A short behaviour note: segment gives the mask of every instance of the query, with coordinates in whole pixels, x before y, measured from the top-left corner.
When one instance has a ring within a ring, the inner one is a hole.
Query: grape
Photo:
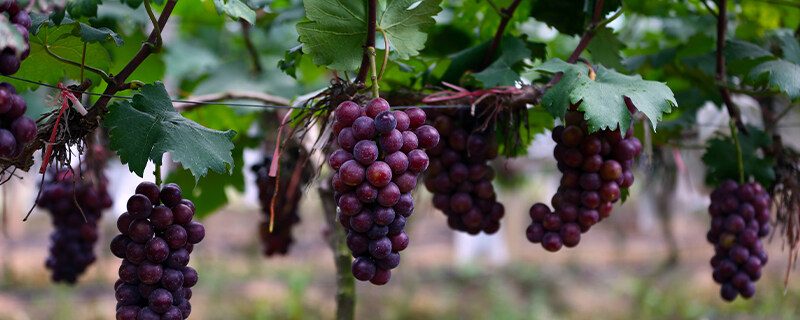
[[[327,160],[335,172],[331,177],[331,185],[335,192],[334,198],[340,210],[337,216],[341,225],[347,229],[347,245],[355,259],[350,269],[357,279],[379,285],[387,283],[390,277],[389,269],[396,268],[400,261],[398,252],[408,246],[408,238],[404,231],[408,216],[413,213],[414,205],[411,192],[416,185],[418,175],[424,172],[429,165],[429,158],[421,148],[432,147],[438,143],[439,135],[433,127],[423,125],[427,115],[420,109],[414,108],[404,111],[391,111],[387,100],[376,98],[371,100],[363,112],[356,103],[348,102],[340,104],[335,113],[334,132],[336,140],[341,149],[335,150]]]
[[[34,140],[35,136],[36,138],[37,128],[36,124],[31,118],[25,117],[18,117],[11,125],[11,131],[16,140],[16,142],[24,144]]]
[[[96,259],[93,247],[98,238],[98,233],[97,225],[101,217],[102,210],[111,207],[111,200],[106,191],[107,181],[101,173],[96,176],[97,180],[81,179],[74,176],[72,171],[66,171],[62,172],[50,171],[45,176],[47,180],[40,186],[41,192],[38,203],[41,207],[47,210],[51,217],[54,229],[50,237],[51,243],[45,265],[51,272],[51,279],[55,282],[63,282],[71,285],[75,283],[77,279]],[[110,247],[114,255],[122,258],[126,256],[127,248],[131,241],[125,235],[113,239]],[[120,271],[126,275],[126,282],[136,282],[135,276],[129,277],[131,270],[135,275],[135,265],[132,271],[129,266]]]
[[[750,183],[740,185],[731,180],[726,180],[712,192],[709,213],[711,217],[711,226],[707,237],[710,243],[714,245],[716,254],[711,259],[713,269],[712,276],[715,281],[722,285],[720,295],[727,302],[734,301],[739,294],[744,298],[751,298],[755,293],[755,286],[754,282],[761,278],[761,267],[767,263],[767,257],[760,238],[766,236],[768,232],[761,232],[765,227],[769,229],[769,196],[759,183]],[[766,218],[762,220],[758,219],[756,212],[758,208],[766,211]]]
[[[118,304],[117,315],[123,317],[130,317],[136,312],[136,319],[183,319],[188,317],[191,308],[187,300],[191,298],[190,288],[198,282],[197,272],[192,268],[187,266],[193,246],[205,237],[205,229],[200,223],[191,221],[195,210],[193,202],[181,198],[181,189],[175,184],[167,184],[160,190],[155,184],[144,182],[136,187],[137,193],[129,198],[127,203],[128,211],[118,217],[117,226],[122,233],[114,238],[111,243],[111,250],[115,255],[124,259],[119,267],[119,277],[123,283],[115,287]],[[159,201],[165,204],[159,206]]]
[[[15,52],[10,49],[5,49],[0,54],[0,74],[7,75],[13,75],[19,70],[21,63],[20,59],[15,55]]]
[[[617,130],[605,130],[589,133],[584,113],[576,109],[566,112],[564,126],[558,126],[552,130],[552,139],[557,143],[553,153],[562,175],[558,192],[550,199],[554,213],[543,203],[535,203],[530,210],[531,223],[525,233],[531,243],[540,243],[547,251],[558,251],[562,246],[573,247],[580,242],[581,234],[588,231],[593,225],[610,216],[614,203],[618,201],[624,189],[630,187],[633,182],[633,174],[630,170],[633,160],[641,150],[641,144],[636,138],[629,135],[625,137]],[[719,235],[708,234],[711,239]]]
[[[11,131],[4,129],[0,129],[0,157],[9,157],[13,154],[17,147],[15,138]]]
[[[394,113],[387,110],[388,111],[383,111],[378,114],[374,117],[374,126],[376,131],[381,134],[386,134],[395,130],[397,124],[397,120]],[[400,132],[399,130],[396,132]]]

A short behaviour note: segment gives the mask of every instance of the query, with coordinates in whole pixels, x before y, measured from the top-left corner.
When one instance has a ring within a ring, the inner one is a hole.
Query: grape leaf
[[[139,7],[142,4],[143,0],[120,0],[121,2],[125,4],[131,8],[135,9]]]
[[[800,44],[791,31],[787,30],[781,30],[776,37],[780,44],[781,49],[784,59],[796,64],[800,65]]]
[[[303,51],[313,57],[313,62],[318,65],[326,65],[332,69],[349,71],[357,69],[360,65],[367,36],[367,10],[365,1],[351,0],[338,0],[334,3],[328,0],[304,0],[307,21],[299,22],[296,27],[299,36],[298,40],[305,45]],[[421,29],[431,26],[436,22],[432,17],[441,11],[439,4],[442,0],[388,0],[385,9],[379,6],[377,14],[377,27],[386,32],[389,41],[399,59],[407,59],[412,56],[416,56],[424,46],[427,36]]]
[[[255,24],[256,18],[256,14],[254,10],[240,0],[213,0],[219,15],[224,13],[233,18],[237,20],[239,19],[243,19],[251,24]]]
[[[124,42],[121,36],[109,28],[105,27],[96,28],[86,24],[77,22],[68,16],[63,17],[57,22],[51,17],[42,14],[34,13],[31,15],[32,21],[32,26],[30,31],[32,35],[38,34],[39,31],[42,26],[47,26],[51,27],[71,25],[75,27],[72,31],[72,35],[79,36],[85,42],[99,42],[101,43],[109,40],[113,40],[117,47],[122,46]]]
[[[484,58],[492,40],[488,40],[478,45],[466,49],[448,56],[451,61],[440,80],[452,83],[459,83],[464,73],[480,65]]]
[[[104,124],[110,128],[110,148],[118,153],[122,163],[128,163],[130,170],[141,177],[148,160],[160,165],[163,153],[169,151],[174,161],[191,171],[196,181],[207,174],[209,169],[219,173],[228,172],[228,165],[233,172],[233,159],[230,153],[234,146],[231,140],[236,134],[233,130],[219,131],[206,128],[193,121],[185,118],[175,110],[162,82],[144,86],[133,95],[132,101],[122,100],[109,106],[109,111]]]
[[[579,110],[584,111],[590,133],[607,128],[613,130],[619,127],[622,133],[626,131],[632,118],[623,97],[629,98],[637,109],[647,115],[654,130],[664,113],[670,113],[673,107],[678,107],[673,93],[664,83],[643,80],[639,75],[629,76],[617,73],[602,66],[598,68],[596,79],[592,81],[588,76],[588,67],[582,64],[569,64],[555,57],[534,69],[538,71],[552,73],[563,72],[562,79],[554,86],[547,91],[543,98],[542,103],[549,112],[555,117],[563,117],[570,104],[576,104],[580,102]]]
[[[498,58],[482,71],[472,75],[476,80],[484,84],[484,87],[493,87],[501,85],[513,85],[520,80],[520,65],[524,64],[523,60],[531,56],[531,52],[527,47],[525,41],[518,38],[509,36],[503,38],[500,46],[501,52]]]
[[[25,43],[24,39],[17,29],[6,19],[0,19],[0,48],[10,48],[15,51],[16,55],[19,56],[24,52],[28,45]]]
[[[785,93],[793,100],[797,99],[800,95],[800,65],[795,64],[783,59],[778,59],[764,62],[752,68],[747,76],[749,80],[757,84],[766,83],[771,87],[776,88]]]
[[[596,32],[594,37],[586,49],[591,53],[594,62],[602,64],[610,68],[621,70],[625,69],[622,63],[621,64],[622,59],[620,55],[621,50],[626,46],[618,40],[612,29],[607,27],[603,27]]]
[[[79,67],[62,63],[47,53],[43,47],[48,46],[49,50],[62,58],[80,62],[83,54],[83,43],[80,38],[71,35],[73,26],[68,25],[57,27],[50,27],[43,25],[41,30],[35,35],[30,36],[31,51],[29,56],[24,62],[16,75],[21,78],[47,83],[55,84],[66,78],[75,80],[80,79],[81,72]],[[98,43],[94,42],[86,45],[86,58],[87,64],[104,71],[109,72],[110,58],[107,50]],[[31,83],[8,79],[20,92],[40,87]],[[97,85],[103,81],[99,76],[90,72],[85,72],[85,77],[90,79]]]
[[[303,54],[302,49],[303,45],[302,44],[288,50],[284,54],[284,58],[278,61],[277,65],[280,69],[282,71],[291,77],[296,79],[296,68],[301,64]]]
[[[744,175],[746,180],[752,177],[761,184],[766,186],[771,185],[775,177],[774,167],[775,159],[771,157],[759,157],[757,151],[762,148],[771,146],[772,141],[767,133],[754,126],[748,126],[749,135],[739,134],[738,136],[742,153]],[[738,162],[736,155],[736,150],[732,138],[726,136],[722,136],[710,140],[702,159],[707,168],[705,180],[708,185],[718,185],[725,180],[730,179],[738,181],[739,177]]]
[[[728,40],[725,46],[725,53],[726,59],[733,61],[734,60],[750,59],[752,60],[764,57],[769,57],[773,55],[767,50],[755,44],[740,40]]]
[[[71,0],[66,3],[65,9],[71,17],[79,18],[82,17],[89,17],[89,18],[97,16],[97,5],[102,4],[102,0]]]

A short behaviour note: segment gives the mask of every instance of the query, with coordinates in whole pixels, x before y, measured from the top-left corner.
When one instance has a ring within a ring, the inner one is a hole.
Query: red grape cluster
[[[302,196],[303,188],[312,177],[308,167],[299,167],[303,163],[297,159],[288,159],[281,164],[287,166],[282,168],[282,172],[290,172],[280,178],[274,206],[274,226],[272,231],[269,230],[270,217],[273,198],[276,192],[276,178],[268,176],[268,170],[272,161],[271,157],[266,157],[264,163],[253,167],[256,177],[256,181],[259,191],[259,199],[265,219],[259,225],[259,232],[263,246],[263,254],[268,257],[277,254],[283,255],[287,254],[290,246],[293,242],[292,227],[301,221],[297,213]],[[301,148],[288,148],[283,154],[288,157],[299,154]],[[297,179],[302,180],[294,182],[294,170],[301,170]]]
[[[15,156],[19,154],[27,143],[35,139],[37,132],[37,126],[34,120],[24,115],[27,109],[27,105],[24,99],[18,95],[16,89],[10,84],[6,82],[0,82],[0,157],[6,158]]]
[[[22,10],[16,2],[11,0],[0,3],[0,14],[7,13],[10,21],[16,29],[22,36],[27,44],[29,40],[29,29],[31,28],[32,22],[30,15],[26,11]],[[19,70],[22,60],[26,59],[30,52],[30,44],[24,52],[17,52],[11,48],[0,48],[0,74],[7,75],[13,75]]]
[[[192,221],[195,209],[192,202],[182,198],[181,189],[175,183],[166,184],[160,191],[156,184],[149,182],[141,182],[136,189],[136,194],[129,198],[127,204],[127,211],[118,217],[117,226],[121,233],[113,239],[110,246],[113,254],[123,260],[119,270],[119,278],[115,285],[117,304],[117,319],[133,320],[166,319],[174,320],[187,319],[191,311],[189,300],[192,295],[191,288],[198,282],[198,275],[195,269],[187,266],[194,246],[206,236],[202,224]]]
[[[573,247],[580,243],[581,234],[586,232],[596,223],[609,216],[615,202],[619,199],[622,190],[633,185],[634,177],[630,169],[636,156],[640,154],[642,147],[641,142],[636,138],[631,136],[632,128],[627,131],[624,138],[619,130],[605,130],[589,133],[583,112],[572,110],[565,115],[565,126],[558,126],[552,130],[552,138],[557,144],[554,150],[554,156],[558,164],[558,169],[563,173],[558,191],[550,201],[555,211],[551,211],[544,203],[536,203],[530,209],[531,223],[526,232],[528,240],[533,243],[541,243],[546,250],[553,252],[560,250],[562,246]]]
[[[447,109],[445,110],[429,110],[429,114],[433,119],[433,125],[442,136],[440,143],[427,151],[431,158],[431,163],[425,177],[425,186],[433,195],[433,205],[448,217],[448,225],[452,229],[475,235],[482,231],[492,235],[500,229],[500,220],[504,215],[504,207],[496,199],[496,195],[492,182],[496,173],[487,163],[498,156],[498,145],[491,132],[476,132],[484,122],[470,115],[469,109]]]
[[[411,193],[417,182],[417,177],[428,168],[429,158],[423,149],[435,146],[439,141],[439,134],[432,126],[424,125],[426,118],[425,112],[418,108],[411,108],[405,111],[390,111],[390,104],[382,98],[375,98],[363,109],[356,103],[349,101],[342,102],[335,111],[334,133],[341,148],[333,152],[329,158],[329,164],[337,173],[332,176],[332,184],[340,211],[338,218],[341,224],[349,231],[346,242],[355,259],[350,268],[356,279],[382,285],[389,281],[392,269],[400,264],[400,252],[408,246],[410,240],[404,230],[407,217],[413,213],[414,205]]]
[[[51,243],[49,250],[50,254],[46,261],[45,266],[52,271],[51,277],[54,282],[63,282],[74,285],[78,276],[84,272],[86,268],[96,260],[94,245],[98,238],[97,224],[101,216],[102,210],[112,207],[112,200],[106,191],[107,181],[101,181],[96,186],[79,180],[73,184],[74,174],[70,171],[51,174],[51,179],[41,187],[41,196],[37,203],[50,213],[55,229],[50,237]]]
[[[770,230],[769,222],[770,218],[770,195],[757,183],[740,184],[728,179],[712,192],[709,213],[711,217],[711,227],[707,235],[707,240],[715,246],[715,254],[711,260],[714,281],[722,285],[720,294],[725,301],[733,301],[740,293],[743,298],[751,298],[755,292],[755,283],[761,276],[761,269],[769,261],[760,239],[769,234]]]

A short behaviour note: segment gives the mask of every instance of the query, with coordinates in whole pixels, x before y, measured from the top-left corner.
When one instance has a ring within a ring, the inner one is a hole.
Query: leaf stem
[[[738,138],[737,129],[737,125],[736,127],[735,122],[732,118],[729,122],[732,138],[733,138],[736,151],[738,171],[739,173],[739,184],[744,184],[745,183],[743,163],[743,157],[740,143]]]
[[[382,29],[381,28],[377,28],[377,30],[381,32],[383,36],[384,40],[385,48],[384,58],[379,75],[378,76],[378,80],[381,80],[384,74],[387,64],[388,64],[389,56],[390,48],[389,50],[390,45],[386,32]]]
[[[356,84],[361,84],[365,83],[370,64],[368,51],[368,48],[375,46],[375,36],[377,21],[377,0],[368,0],[368,16],[367,37],[362,58],[361,66],[358,74],[353,83]]]
[[[375,48],[373,47],[368,47],[367,50],[369,57],[372,85],[372,90],[374,98],[379,98],[379,88],[376,63],[375,59],[376,55]]]
[[[160,28],[157,20],[154,14],[150,4],[150,0],[144,0],[144,5],[147,13],[154,28],[154,31],[157,37],[156,36],[155,44],[153,49],[158,52],[162,45],[162,40]]]
[[[624,13],[625,7],[625,3],[621,1],[621,8],[613,15],[607,19],[598,23],[594,26],[593,30],[596,31],[614,21],[618,18]]]
[[[102,70],[92,67],[86,66],[82,63],[80,63],[67,59],[61,57],[56,54],[50,50],[48,45],[43,45],[45,52],[57,60],[64,63],[78,67],[82,69],[86,68],[85,69],[94,73],[98,74],[106,82],[110,85],[115,84],[115,80]]]
[[[491,62],[491,60],[495,53],[498,47],[503,34],[506,27],[512,17],[514,12],[519,4],[520,4],[521,0],[515,0],[506,8],[498,10],[498,12],[502,18],[491,44],[487,51],[480,69],[481,70],[485,69]],[[490,1],[489,1],[492,5],[494,8],[494,4]],[[496,11],[498,9],[495,7]]]
[[[160,188],[162,184],[161,171],[161,165],[153,163],[155,164],[154,177],[155,175],[155,184]]]

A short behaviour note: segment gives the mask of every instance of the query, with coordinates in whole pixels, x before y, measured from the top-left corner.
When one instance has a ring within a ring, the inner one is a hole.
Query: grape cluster
[[[10,0],[0,3],[0,14],[7,12],[9,20],[21,35],[27,44],[29,40],[29,29],[31,28],[32,22],[30,15],[26,11],[22,10],[15,1]],[[26,59],[30,53],[30,45],[27,45],[27,49],[20,53],[11,48],[0,48],[0,74],[7,75],[13,75],[19,70],[22,60]]]
[[[14,86],[6,82],[0,82],[0,157],[7,158],[17,156],[24,148],[25,144],[34,140],[37,133],[37,126],[34,120],[24,115],[27,109],[27,105],[24,99],[18,95]]]
[[[563,173],[558,191],[551,200],[554,212],[543,203],[537,203],[532,206],[529,213],[532,221],[525,234],[531,243],[540,243],[548,251],[554,252],[560,250],[562,246],[573,247],[580,243],[581,234],[586,232],[596,223],[609,216],[615,202],[619,199],[622,189],[628,188],[633,184],[634,176],[630,169],[634,162],[634,158],[640,154],[642,147],[641,142],[632,135],[632,126],[624,137],[619,130],[605,130],[589,133],[583,112],[576,111],[573,107],[565,116],[565,126],[558,126],[552,130],[552,138],[557,144],[554,150],[554,156],[558,164],[558,169]]]
[[[425,177],[425,186],[433,195],[433,205],[448,217],[448,224],[451,229],[465,232],[475,235],[482,231],[491,235],[500,229],[500,220],[504,214],[504,207],[496,199],[496,195],[492,182],[495,176],[493,168],[488,165],[488,161],[498,157],[498,145],[491,130],[477,132],[484,121],[470,115],[469,109],[446,109],[444,110],[429,110],[429,114],[433,120],[433,126],[438,130],[442,137],[438,145],[428,150],[431,162]]]
[[[308,167],[302,167],[302,161],[291,157],[300,154],[300,148],[287,148],[283,154],[290,158],[280,164],[284,166],[281,172],[290,172],[279,179],[277,195],[275,199],[274,210],[273,231],[269,230],[270,217],[273,198],[276,193],[276,178],[268,176],[268,171],[272,160],[271,157],[266,157],[263,164],[254,166],[253,170],[256,175],[256,181],[259,191],[259,199],[265,219],[259,225],[259,232],[263,246],[263,254],[268,257],[277,254],[283,255],[287,254],[290,246],[293,242],[292,227],[301,221],[298,213],[299,203],[302,197],[303,188],[309,181],[312,175]],[[294,176],[294,170],[301,170],[298,177],[299,181],[293,182]]]
[[[425,112],[418,108],[411,108],[405,111],[390,111],[390,104],[382,98],[375,98],[363,109],[356,103],[349,101],[342,102],[335,111],[334,131],[340,148],[329,155],[329,163],[336,172],[331,182],[340,211],[338,220],[349,231],[346,242],[354,257],[351,269],[356,279],[382,285],[389,281],[392,269],[400,264],[400,252],[408,246],[410,240],[404,230],[408,216],[413,213],[414,204],[411,192],[416,185],[418,176],[428,168],[429,158],[423,149],[435,146],[439,141],[439,133],[432,126],[424,125],[426,118]]]
[[[64,282],[70,284],[74,284],[79,276],[96,260],[94,245],[98,238],[97,224],[101,216],[102,210],[112,207],[112,200],[106,191],[107,181],[101,181],[96,186],[80,180],[73,182],[74,174],[70,171],[57,173],[51,172],[49,181],[41,186],[41,196],[37,203],[50,213],[55,229],[50,237],[51,243],[45,266],[52,271],[51,277],[54,282]]]
[[[769,222],[770,218],[770,195],[757,183],[740,184],[728,179],[712,192],[709,213],[711,217],[711,227],[707,235],[707,240],[715,246],[715,254],[710,262],[714,269],[713,276],[714,281],[722,285],[720,294],[725,301],[733,301],[740,293],[743,298],[751,298],[755,292],[755,283],[761,276],[761,269],[767,263],[768,259],[760,238],[764,237],[769,234],[770,230]]]
[[[176,320],[188,318],[191,311],[189,300],[192,295],[191,288],[198,282],[198,273],[191,267],[187,266],[195,244],[199,243],[205,236],[205,230],[202,224],[192,221],[196,209],[191,201],[182,198],[181,189],[175,183],[166,184],[160,191],[156,184],[149,182],[141,182],[136,189],[136,194],[128,199],[126,212],[118,217],[117,227],[121,233],[112,240],[110,247],[113,254],[123,260],[118,272],[119,278],[115,284],[117,307],[116,313],[117,319],[134,320],[165,319]]]

